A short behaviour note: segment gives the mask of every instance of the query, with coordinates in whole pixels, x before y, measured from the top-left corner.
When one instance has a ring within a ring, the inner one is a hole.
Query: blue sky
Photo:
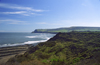
[[[51,28],[49,29],[56,28],[64,27],[79,26],[83,26],[96,27],[100,27],[100,0],[0,0],[0,32],[30,32],[36,29],[46,29]]]

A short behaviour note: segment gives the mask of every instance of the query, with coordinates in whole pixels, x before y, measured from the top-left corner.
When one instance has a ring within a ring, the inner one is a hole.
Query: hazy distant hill
[[[78,31],[100,31],[100,27],[70,27],[68,28],[63,28],[51,29],[37,29],[32,32],[33,33],[52,33],[65,32]]]

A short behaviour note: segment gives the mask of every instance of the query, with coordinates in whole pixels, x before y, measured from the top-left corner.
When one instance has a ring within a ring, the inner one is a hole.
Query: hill
[[[51,29],[37,29],[32,32],[33,33],[52,33],[65,32],[78,31],[100,31],[100,27],[70,27],[68,28],[63,28]]]
[[[100,54],[99,56],[100,52],[100,32],[72,32],[68,33],[60,33],[56,34],[53,38],[49,39],[47,42],[43,42],[34,47],[35,46],[30,47],[24,55],[17,55],[14,57],[10,59],[9,60],[6,64],[7,65],[100,65]]]

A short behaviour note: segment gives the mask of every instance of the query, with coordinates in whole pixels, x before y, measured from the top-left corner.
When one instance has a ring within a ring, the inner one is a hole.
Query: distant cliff
[[[77,31],[81,31],[79,32],[84,31],[100,31],[100,27],[71,27],[67,28],[63,28],[51,29],[37,29],[32,32],[33,33],[52,33],[65,32]]]

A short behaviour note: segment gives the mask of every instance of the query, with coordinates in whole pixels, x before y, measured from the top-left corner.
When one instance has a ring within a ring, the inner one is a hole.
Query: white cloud
[[[37,22],[39,23],[35,23],[38,24],[49,24],[45,22]]]
[[[4,20],[0,20],[0,23],[4,23],[11,24],[29,24],[25,21],[16,20],[10,19],[6,19]]]
[[[34,9],[30,7],[24,7],[13,4],[10,4],[0,3],[0,7],[13,9],[22,10],[32,11],[37,12],[43,12],[45,10],[38,9]]]
[[[33,15],[37,14],[36,13],[32,13],[25,11],[18,11],[14,12],[0,12],[0,14],[18,14],[26,16]]]
[[[0,7],[5,8],[12,9],[16,11],[10,12],[6,11],[4,12],[0,12],[0,14],[15,14],[27,16],[34,15],[41,15],[37,13],[40,12],[44,12],[45,10],[38,9],[34,9],[31,7],[27,7],[19,6],[15,4],[10,4],[0,3]]]
[[[25,11],[19,11],[15,12],[3,12],[1,13],[0,11],[0,14],[23,14],[28,12]]]

